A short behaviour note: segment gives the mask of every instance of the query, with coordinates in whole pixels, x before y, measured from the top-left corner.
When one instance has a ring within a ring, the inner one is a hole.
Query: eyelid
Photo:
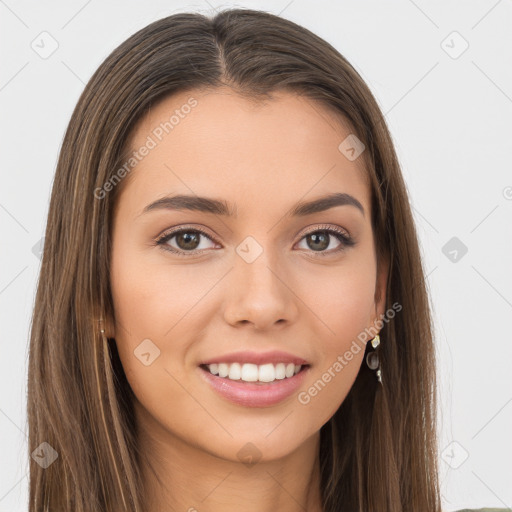
[[[348,239],[352,239],[352,237],[348,230],[339,226],[335,225],[322,224],[320,225],[313,225],[313,227],[309,226],[304,232],[301,232],[301,238],[315,232],[320,231],[329,231],[331,230],[337,232],[342,235],[343,235]]]
[[[209,238],[213,241],[216,241],[214,237],[208,232],[202,228],[191,225],[180,225],[177,227],[168,229],[163,232],[155,238],[155,243],[158,243],[167,238],[182,231],[196,231],[204,235]]]
[[[178,227],[172,228],[167,229],[155,238],[155,242],[158,242],[172,234],[178,233],[188,229],[192,231],[198,231],[213,240],[211,241],[216,241],[214,236],[200,227],[197,227],[193,225],[179,225]],[[304,231],[300,233],[301,238],[311,233],[318,231],[327,230],[331,230],[336,231],[340,234],[345,235],[347,238],[352,239],[350,232],[347,229],[334,225],[321,224],[323,225],[316,225],[308,226]]]

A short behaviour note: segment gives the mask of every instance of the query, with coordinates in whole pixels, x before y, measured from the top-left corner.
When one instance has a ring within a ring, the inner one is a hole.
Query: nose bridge
[[[280,281],[276,275],[274,270],[277,266],[278,256],[270,246],[271,242],[271,237],[266,237],[264,241],[260,236],[258,241],[255,237],[249,235],[236,247],[235,270],[237,284],[245,282],[252,292],[274,293],[279,291],[280,286],[278,284]]]
[[[249,321],[259,326],[268,325],[283,319],[290,320],[294,313],[293,295],[285,284],[287,279],[282,273],[279,256],[273,249],[269,247],[271,237],[267,237],[259,242],[255,237],[247,236],[235,249],[234,267],[229,285],[230,289],[226,313],[229,322]]]

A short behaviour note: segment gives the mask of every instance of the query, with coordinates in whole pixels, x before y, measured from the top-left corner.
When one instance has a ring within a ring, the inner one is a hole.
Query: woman
[[[429,307],[417,238],[405,186],[384,118],[367,86],[348,62],[328,43],[294,23],[263,12],[236,9],[222,12],[211,19],[198,14],[177,14],[158,21],[137,32],[108,56],[88,83],[73,114],[63,142],[52,193],[30,343],[28,414],[32,456],[30,472],[30,510],[117,511],[197,510],[292,511],[440,511],[436,443],[435,364]]]

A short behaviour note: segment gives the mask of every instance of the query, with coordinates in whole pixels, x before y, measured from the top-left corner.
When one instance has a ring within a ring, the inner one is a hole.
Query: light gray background
[[[26,511],[28,484],[26,459],[35,447],[29,447],[26,438],[26,375],[28,334],[40,261],[35,248],[44,233],[50,191],[57,157],[67,123],[84,85],[105,57],[132,33],[158,18],[181,11],[212,13],[215,8],[237,5],[273,12],[305,26],[331,43],[355,65],[378,99],[394,138],[415,213],[434,309],[439,370],[441,478],[444,509],[450,511],[465,507],[512,507],[512,441],[512,401],[510,324],[512,308],[511,243],[512,188],[511,159],[512,67],[512,8],[510,0],[472,2],[380,1],[248,1],[235,4],[206,1],[193,2],[72,0],[47,2],[0,0],[1,67],[0,72],[1,137],[2,141],[0,203],[1,242],[0,283],[1,346],[0,371],[0,512]],[[59,47],[47,59],[39,55],[53,44]]]

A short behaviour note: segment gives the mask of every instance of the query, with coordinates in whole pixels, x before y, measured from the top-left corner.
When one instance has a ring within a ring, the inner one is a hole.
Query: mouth
[[[276,364],[270,363],[259,365],[251,363],[223,363],[201,364],[199,368],[219,378],[246,383],[252,383],[258,385],[263,385],[291,378],[310,367],[310,364],[278,363]]]
[[[304,381],[310,370],[310,364],[296,365],[289,362],[286,366],[284,363],[256,365],[251,363],[214,363],[198,365],[198,370],[202,379],[221,397],[239,406],[250,407],[267,407],[279,404],[295,393]]]

